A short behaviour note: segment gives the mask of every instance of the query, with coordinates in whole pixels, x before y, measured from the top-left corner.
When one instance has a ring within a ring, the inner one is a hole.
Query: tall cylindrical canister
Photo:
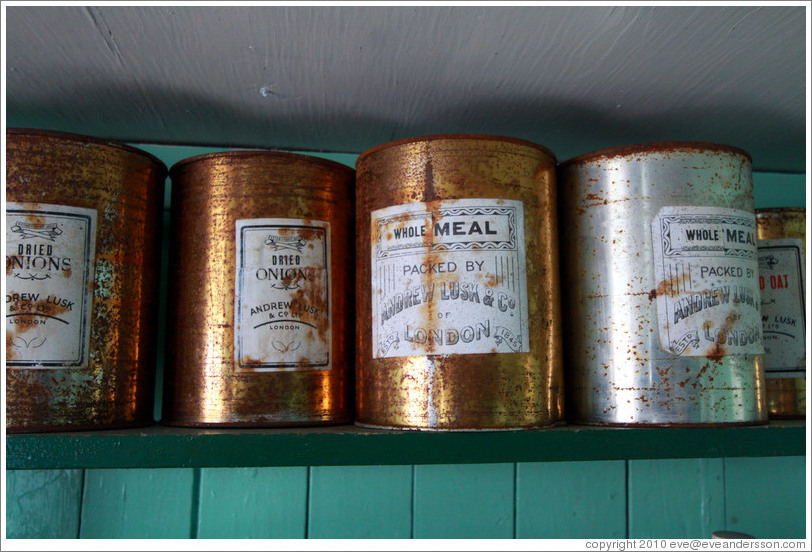
[[[562,277],[564,293],[565,345],[571,420],[579,423],[615,425],[765,424],[767,416],[764,391],[763,352],[756,252],[756,232],[750,157],[746,152],[729,146],[705,143],[670,142],[637,145],[593,152],[562,163],[560,170]]]
[[[758,246],[759,278],[765,351],[764,357],[768,411],[771,418],[804,418],[806,410],[805,288],[805,247],[806,217],[804,208],[756,209]]]
[[[347,423],[352,420],[352,331],[353,299],[351,285],[354,265],[353,200],[354,170],[344,165],[316,157],[271,151],[234,151],[197,156],[180,162],[171,168],[172,189],[167,355],[163,423],[185,426],[284,426]]]
[[[544,147],[518,139],[478,135],[442,135],[400,140],[370,149],[358,158],[357,231],[357,420],[360,426],[437,430],[474,430],[528,428],[553,424],[563,419],[563,386],[556,221],[555,156]]]
[[[152,423],[158,287],[160,222],[166,166],[146,152],[116,142],[71,134],[25,129],[7,129],[6,224],[6,411],[8,432],[60,431],[125,427]]]

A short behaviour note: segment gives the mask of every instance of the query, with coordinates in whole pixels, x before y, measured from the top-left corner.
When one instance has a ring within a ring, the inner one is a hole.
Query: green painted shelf
[[[792,456],[804,455],[806,426],[803,421],[780,421],[765,426],[698,428],[612,428],[581,426],[565,426],[541,430],[490,432],[430,432],[373,430],[347,426],[289,429],[195,429],[155,426],[138,429],[7,435],[7,469],[151,468],[186,467],[224,467],[429,464],[572,461],[630,459]]]

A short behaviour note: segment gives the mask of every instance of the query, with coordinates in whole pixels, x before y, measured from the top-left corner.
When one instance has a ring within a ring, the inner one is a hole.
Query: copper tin
[[[166,168],[159,160],[144,152],[115,142],[71,134],[24,129],[8,129],[7,134],[6,216],[7,269],[6,332],[7,431],[12,432],[83,430],[145,425],[152,422],[158,283],[160,221]]]
[[[177,163],[171,170],[172,184],[167,368],[163,423],[186,426],[285,426],[348,423],[352,418],[352,350],[353,202],[354,170],[343,165],[315,157],[272,151],[236,151],[197,156]]]
[[[593,152],[562,163],[559,168],[560,195],[562,269],[565,336],[569,421],[600,425],[698,426],[759,424],[767,421],[764,387],[751,164],[750,155],[739,149],[719,144],[686,142],[666,142],[635,145]]]
[[[558,423],[563,418],[563,401],[554,154],[540,145],[512,138],[478,135],[440,135],[401,140],[379,146],[362,154],[358,159],[357,232],[359,274],[357,280],[357,425],[373,427],[436,430],[486,430],[532,428]]]
[[[765,343],[765,370],[768,412],[771,418],[804,418],[806,410],[806,373],[804,275],[806,243],[806,217],[804,208],[771,208],[756,210],[757,227],[759,243],[759,263]]]

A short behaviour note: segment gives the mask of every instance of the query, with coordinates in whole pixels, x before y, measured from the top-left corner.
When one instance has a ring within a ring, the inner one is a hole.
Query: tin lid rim
[[[128,145],[120,141],[75,133],[44,129],[19,127],[17,128],[6,128],[6,135],[27,136],[38,136],[63,140],[66,141],[104,146],[143,156],[157,165],[163,172],[165,176],[168,172],[166,164],[160,159],[154,155],[148,152],[133,146]]]
[[[776,215],[788,213],[794,213],[805,214],[806,208],[804,207],[768,207],[764,208],[755,208],[755,215],[769,215],[774,214]]]
[[[549,148],[534,142],[524,139],[501,135],[454,133],[442,134],[427,135],[405,138],[384,143],[368,149],[361,153],[356,161],[356,169],[363,160],[370,155],[386,149],[419,142],[467,140],[493,141],[510,143],[527,146],[540,151],[549,156],[554,164],[558,163],[555,155]]]
[[[746,151],[737,147],[719,143],[699,141],[655,141],[600,149],[577,156],[560,163],[559,168],[564,169],[570,166],[590,162],[602,158],[611,158],[620,157],[643,153],[658,153],[673,150],[722,151],[743,156],[752,164],[752,156]]]
[[[181,160],[172,165],[169,171],[170,178],[174,178],[174,175],[184,166],[212,159],[225,158],[242,158],[257,157],[280,158],[290,158],[300,160],[305,160],[326,166],[332,168],[336,168],[347,172],[354,175],[355,171],[353,168],[341,163],[327,159],[312,155],[296,153],[285,151],[273,150],[249,149],[247,150],[227,150],[219,152],[212,152],[189,157]]]

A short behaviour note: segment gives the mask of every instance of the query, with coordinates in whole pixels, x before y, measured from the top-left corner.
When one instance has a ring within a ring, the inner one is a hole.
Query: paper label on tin
[[[236,220],[236,274],[234,350],[236,372],[262,372],[331,370],[330,224],[322,221],[280,218]]]
[[[652,223],[656,286],[651,295],[656,297],[660,347],[672,354],[682,356],[709,356],[750,355],[763,353],[763,346],[756,250],[756,216],[750,212],[728,208],[688,206],[669,206],[661,208]]]
[[[399,205],[373,211],[371,215],[372,319],[373,358],[384,358],[441,354],[516,353],[529,352],[528,316],[523,207],[522,201],[495,199],[460,199]]]
[[[804,259],[803,243],[802,239],[773,239],[758,241],[759,286],[761,294],[761,309],[765,355],[764,360],[766,375],[771,378],[796,378],[805,376],[805,342]]]
[[[6,337],[7,367],[33,369],[66,369],[87,367],[91,320],[97,220],[97,211],[93,209],[48,204],[8,202],[6,206]]]

